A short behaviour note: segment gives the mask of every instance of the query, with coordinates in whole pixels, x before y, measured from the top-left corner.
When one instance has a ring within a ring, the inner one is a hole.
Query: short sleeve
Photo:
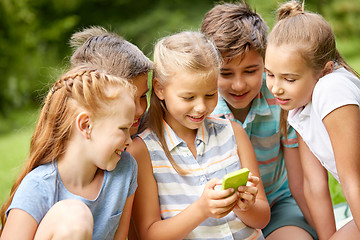
[[[297,135],[295,130],[292,126],[288,125],[287,134],[287,138],[284,137],[284,135],[282,135],[281,140],[282,145],[285,147],[289,148],[293,148],[298,147],[298,140]]]
[[[129,190],[128,197],[132,195],[136,190],[138,185],[137,184],[137,163],[135,159],[129,154],[132,164],[133,168],[132,166],[132,172],[131,176],[132,176],[131,178]]]
[[[27,175],[23,180],[19,186],[17,190],[9,207],[6,212],[7,217],[11,209],[20,209],[28,213],[39,223],[48,211],[53,204],[54,196],[53,190],[49,188],[49,184],[39,177],[34,177]]]
[[[329,74],[320,79],[316,85],[314,89],[313,96],[313,105],[314,109],[322,119],[334,110],[345,105],[354,104],[359,106],[360,98],[360,89],[359,91],[360,80],[356,79],[352,81],[349,77],[343,74],[336,73],[334,74]],[[359,83],[355,84],[357,80]]]

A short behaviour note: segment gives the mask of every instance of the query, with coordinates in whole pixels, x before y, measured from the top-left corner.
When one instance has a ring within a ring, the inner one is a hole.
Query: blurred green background
[[[157,39],[166,35],[184,30],[198,30],[204,14],[219,2],[208,0],[57,0],[0,0],[0,205],[7,198],[12,184],[27,154],[30,139],[42,100],[50,85],[69,65],[69,59],[71,52],[68,42],[72,33],[80,30],[84,27],[99,25],[122,36],[139,47],[146,55],[152,58],[152,49]],[[332,26],[337,37],[338,48],[346,60],[356,71],[360,72],[360,5],[360,0],[306,0],[305,9],[322,14]],[[271,28],[274,23],[276,7],[284,1],[268,0],[249,0],[248,3],[260,13]],[[330,179],[334,203],[344,201],[340,188],[331,177]]]

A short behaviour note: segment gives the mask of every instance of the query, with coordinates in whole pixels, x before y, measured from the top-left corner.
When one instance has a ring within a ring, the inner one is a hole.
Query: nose
[[[194,109],[197,113],[203,113],[205,112],[207,108],[205,99],[199,99],[199,102],[198,100],[195,106]]]
[[[132,143],[132,139],[131,139],[129,131],[127,131],[126,140],[125,141],[125,145],[126,147],[130,145]]]
[[[244,81],[242,81],[241,77],[237,75],[234,80],[232,86],[233,90],[238,91],[243,91],[241,90],[245,89],[246,85],[246,82]]]
[[[271,92],[275,95],[280,95],[284,93],[284,89],[283,89],[281,84],[280,81],[279,82],[276,78],[272,83]]]

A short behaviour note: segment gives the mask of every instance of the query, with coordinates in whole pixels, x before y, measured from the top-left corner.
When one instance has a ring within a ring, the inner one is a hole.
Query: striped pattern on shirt
[[[195,159],[184,141],[164,122],[164,134],[167,145],[176,163],[182,168],[190,173],[182,177],[175,171],[167,158],[156,137],[151,130],[147,130],[140,135],[146,144],[149,151],[152,163],[154,177],[157,183],[161,213],[162,219],[167,219],[176,215],[186,208],[200,197],[207,182],[216,177],[220,179],[226,174],[241,169],[240,162],[237,152],[237,147],[236,142],[230,121],[221,119],[210,118],[206,118],[197,132],[195,143],[197,154]],[[264,239],[261,231],[248,227],[232,212],[221,219],[209,218],[203,222],[188,235],[185,239]]]
[[[280,143],[285,147],[298,147],[297,138],[295,130],[291,127],[288,129],[287,140],[285,138],[280,132],[280,113],[281,109],[279,105],[277,105],[275,99],[266,86],[265,77],[260,91],[256,98],[253,100],[251,108],[243,124],[235,118],[225,101],[222,97],[219,97],[217,106],[216,107],[212,114],[214,116],[235,121],[242,125],[250,139],[256,154],[263,183],[269,204],[272,205],[278,199],[285,198],[291,196],[288,184],[287,174],[283,154],[283,150]]]

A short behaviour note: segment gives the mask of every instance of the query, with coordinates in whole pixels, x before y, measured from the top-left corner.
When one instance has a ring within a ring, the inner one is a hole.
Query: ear
[[[163,86],[156,77],[153,80],[153,88],[156,95],[160,100],[164,100],[164,88]]]
[[[78,114],[76,120],[76,127],[79,132],[85,137],[90,140],[92,127],[89,115],[85,112],[82,112]]]
[[[320,77],[322,77],[332,72],[333,72],[334,68],[334,62],[332,61],[328,61],[330,62],[327,62],[323,70],[322,76]]]

